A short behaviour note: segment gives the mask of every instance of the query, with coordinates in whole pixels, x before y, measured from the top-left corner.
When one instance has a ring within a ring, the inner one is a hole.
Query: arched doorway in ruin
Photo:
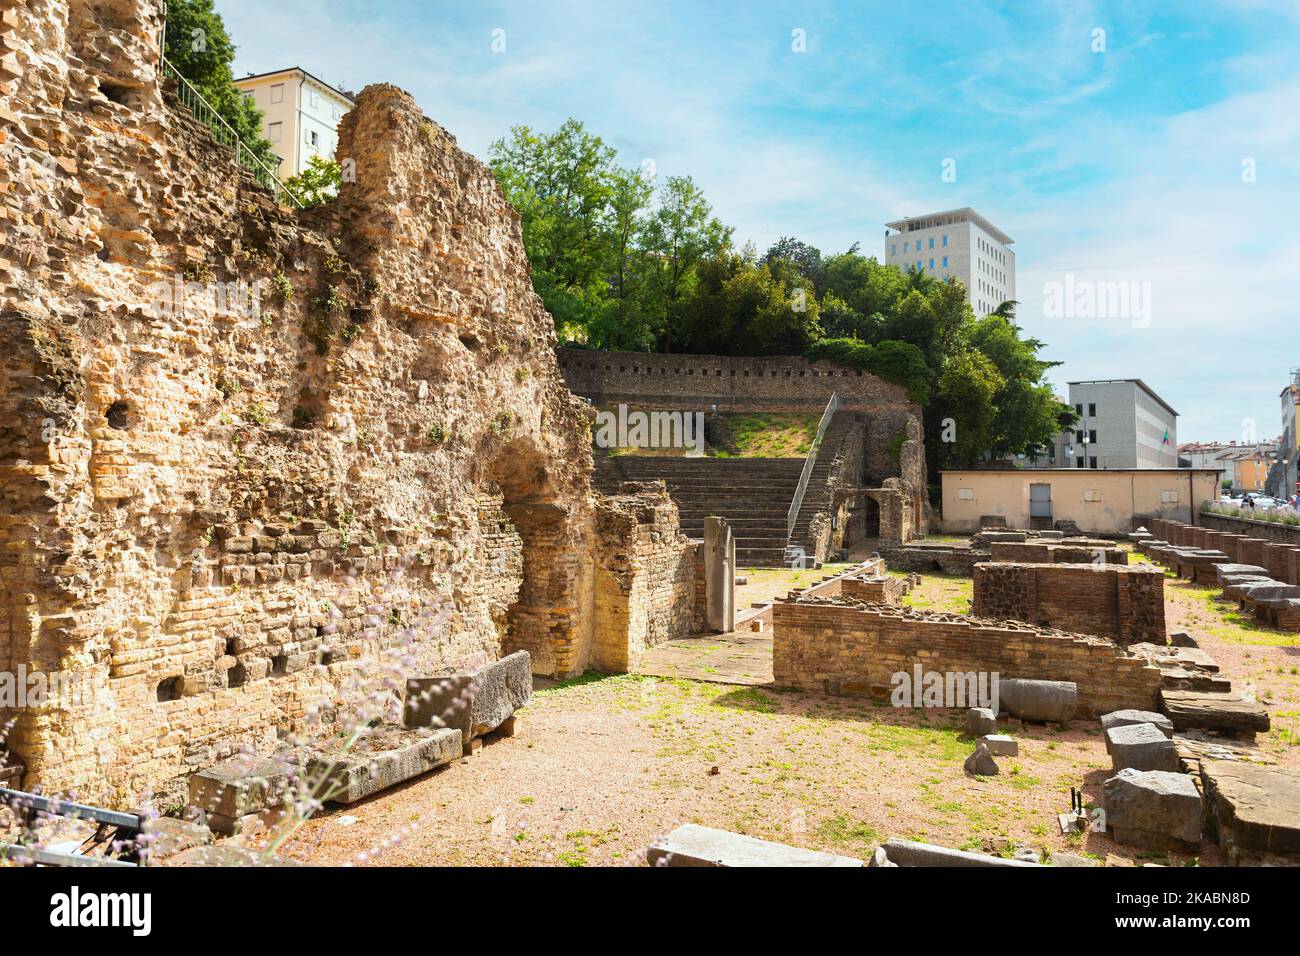
[[[558,486],[551,464],[526,435],[502,445],[484,467],[479,488],[480,525],[487,562],[487,585],[502,656],[518,650],[529,651],[535,674],[568,676],[580,673],[586,664],[588,619],[582,610],[588,606],[591,586],[590,551],[585,545],[589,522],[586,495]]]

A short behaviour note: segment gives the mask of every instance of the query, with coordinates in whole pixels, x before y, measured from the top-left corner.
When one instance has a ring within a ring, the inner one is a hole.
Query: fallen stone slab
[[[979,739],[987,746],[991,754],[995,756],[1018,756],[1018,742],[1009,735],[999,734],[987,734]]]
[[[468,746],[471,740],[498,727],[531,700],[532,686],[531,659],[527,651],[519,651],[467,673],[412,679],[408,681],[405,720],[406,727],[456,728],[461,731],[464,745]]]
[[[1263,865],[1300,865],[1300,774],[1287,770],[1238,761],[1206,760],[1201,763],[1200,770],[1210,813],[1219,841],[1230,865],[1254,866]]]
[[[885,842],[882,846],[889,861],[901,867],[1035,867],[1041,864],[959,850],[931,844],[894,838]]]
[[[994,776],[998,774],[999,769],[988,745],[981,741],[977,746],[975,750],[964,762],[964,771],[973,775],[982,776]]]
[[[1191,634],[1184,630],[1170,632],[1169,636],[1170,644],[1176,647],[1191,648],[1198,648],[1199,644]]]
[[[1216,566],[1216,574],[1221,579],[1226,576],[1239,575],[1252,575],[1258,577],[1270,577],[1268,570],[1260,566],[1236,563],[1224,563]]]
[[[865,861],[759,839],[745,835],[694,824],[685,824],[653,843],[647,850],[647,861],[651,866],[674,867],[863,867]]]
[[[1099,867],[1103,865],[1101,861],[1077,854],[1062,852],[1064,853],[1052,853],[1050,865],[1057,867]]]
[[[188,803],[205,815],[207,824],[215,832],[230,834],[238,832],[241,818],[281,806],[290,783],[299,768],[285,760],[254,755],[236,755],[192,775],[188,781]]]
[[[1141,771],[1159,771],[1178,772],[1180,767],[1176,746],[1171,738],[1153,724],[1144,722],[1113,726],[1105,731],[1106,747],[1111,756],[1114,770],[1133,769]]]
[[[459,728],[442,729],[386,730],[363,741],[366,751],[356,750],[341,754],[322,753],[313,757],[307,768],[307,781],[319,798],[332,802],[349,804],[459,759],[464,751]]]
[[[1015,716],[1032,721],[1065,723],[1072,719],[1077,709],[1077,685],[1073,682],[1018,679],[999,680],[998,691],[999,707]]]
[[[967,710],[965,721],[965,732],[968,736],[979,738],[996,732],[997,721],[994,711],[988,708],[971,708]]]
[[[1145,723],[1152,724],[1168,737],[1172,738],[1174,731],[1173,723],[1166,715],[1154,712],[1134,709],[1123,709],[1103,715],[1100,719],[1104,736],[1112,728]],[[1109,753],[1109,739],[1106,744]]]
[[[1202,826],[1202,799],[1193,779],[1187,774],[1163,771],[1142,771],[1129,768],[1122,770],[1104,783],[1104,801],[1107,829],[1117,842],[1145,849],[1194,852],[1199,848]]]
[[[1255,733],[1268,731],[1270,727],[1269,714],[1259,702],[1247,700],[1235,693],[1219,693],[1188,690],[1162,689],[1160,693],[1161,709],[1167,714],[1177,730],[1195,729],[1217,731],[1225,734],[1252,737]]]

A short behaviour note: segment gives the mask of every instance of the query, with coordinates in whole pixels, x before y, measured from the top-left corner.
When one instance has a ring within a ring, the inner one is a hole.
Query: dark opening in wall
[[[271,656],[271,671],[272,675],[282,675],[287,673],[287,668],[288,656],[283,654]]]
[[[321,665],[328,666],[334,662],[334,652],[331,650],[322,648],[320,652],[319,657]]]
[[[118,401],[111,404],[105,412],[105,417],[109,426],[115,429],[124,430],[129,427],[129,404],[124,401]]]
[[[106,98],[115,103],[126,105],[129,99],[131,91],[129,87],[105,82],[101,81],[99,87],[100,91]]]
[[[236,652],[236,641],[233,639],[227,639],[225,643],[225,654],[229,656],[235,656]]]
[[[475,336],[467,334],[458,337],[463,346],[472,352],[478,351],[481,344]]]
[[[158,702],[165,702],[177,700],[181,698],[183,690],[183,678],[179,676],[169,678],[165,679],[158,684],[156,693]]]
[[[237,664],[227,672],[227,679],[228,687],[233,688],[241,686],[247,682],[247,669],[241,664]]]

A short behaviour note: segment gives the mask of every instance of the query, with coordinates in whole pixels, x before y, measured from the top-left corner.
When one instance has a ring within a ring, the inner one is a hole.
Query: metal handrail
[[[833,393],[820,420],[814,440],[806,458],[787,518],[787,543],[792,535],[818,453],[825,433],[835,412],[840,408],[841,402],[837,393]]]
[[[278,175],[262,162],[257,156],[242,140],[234,129],[181,73],[160,52],[160,61],[165,75],[175,78],[178,82],[178,94],[181,101],[195,116],[199,121],[209,128],[218,142],[234,149],[236,162],[253,172],[256,180],[263,186],[272,190],[278,198],[282,190],[298,208],[304,208],[304,204],[279,179]]]

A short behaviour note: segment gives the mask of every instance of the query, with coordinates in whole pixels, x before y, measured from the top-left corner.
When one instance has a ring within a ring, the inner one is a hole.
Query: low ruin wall
[[[1276,522],[1252,520],[1203,511],[1198,515],[1197,522],[1199,526],[1213,530],[1244,535],[1249,537],[1266,539],[1277,543],[1300,547],[1300,525],[1288,525]]]
[[[1109,564],[1126,565],[1128,561],[1128,552],[1100,541],[1097,545],[1075,545],[1023,542],[995,542],[990,545],[991,559],[996,562],[1056,563],[1091,563],[1099,561]]]
[[[895,673],[912,674],[915,664],[930,672],[998,674],[1000,680],[1012,678],[1070,681],[1077,683],[1080,718],[1126,708],[1157,710],[1160,670],[1108,640],[1002,622],[838,600],[805,599],[776,601],[773,610],[775,684],[818,693],[888,698]]]
[[[1072,631],[1112,638],[1121,644],[1148,642],[1162,645],[1166,644],[1162,571],[1148,565],[1130,566],[1121,565],[998,563],[982,562],[973,567],[974,589],[972,613],[979,617],[1016,620],[1039,626],[1068,626]]]

